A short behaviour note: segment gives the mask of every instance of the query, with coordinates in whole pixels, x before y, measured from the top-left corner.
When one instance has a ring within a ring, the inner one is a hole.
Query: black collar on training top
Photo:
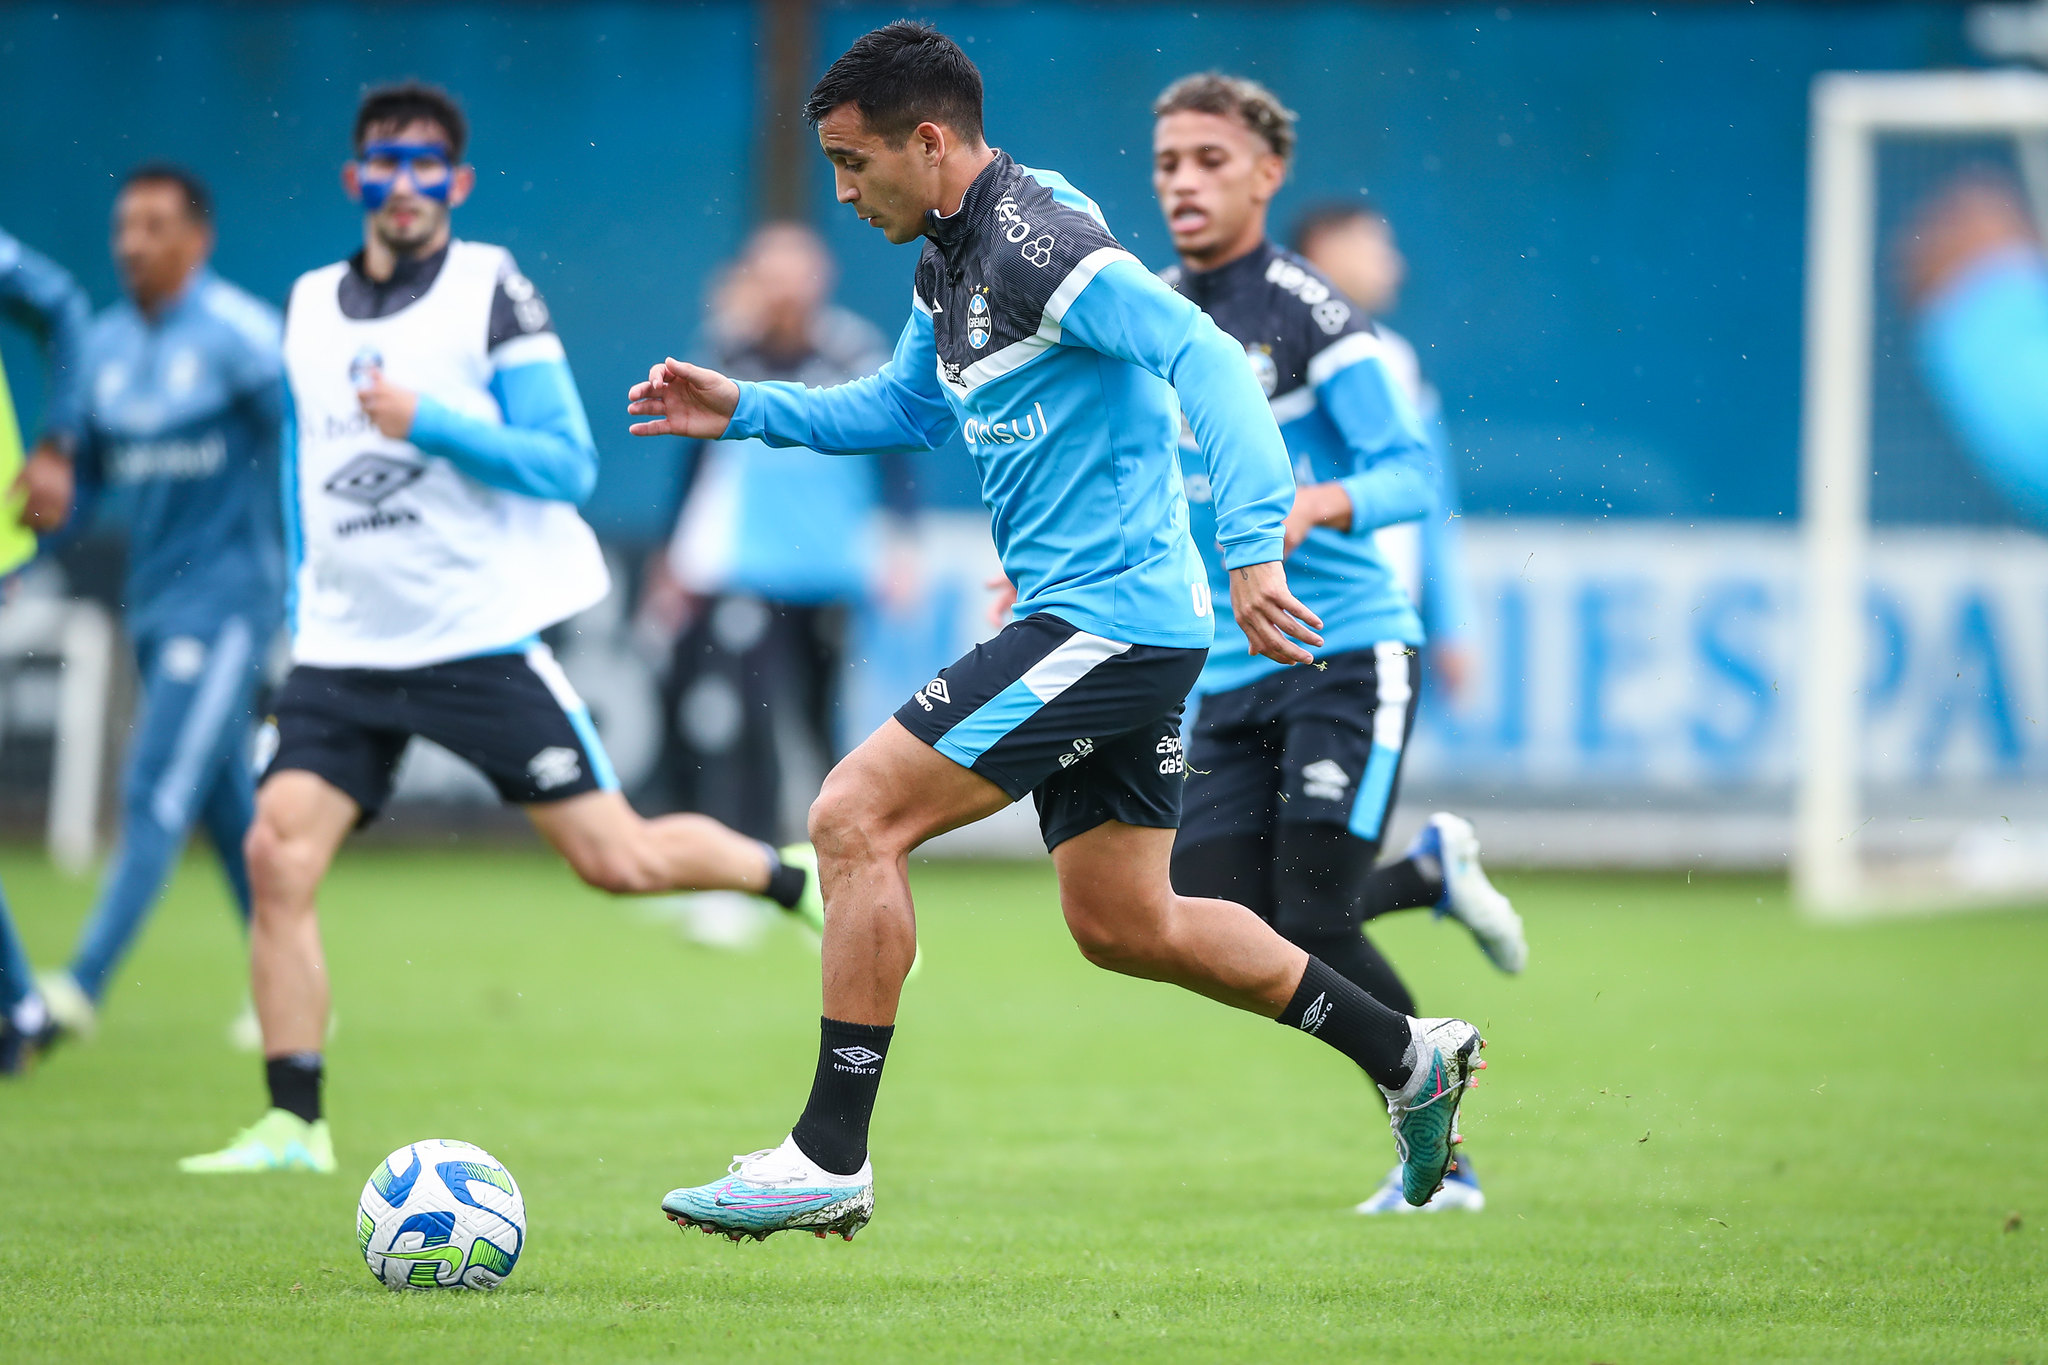
[[[1269,399],[1284,396],[1307,385],[1310,360],[1348,333],[1373,330],[1370,320],[1343,297],[1317,269],[1295,254],[1263,240],[1252,252],[1210,271],[1194,271],[1179,263],[1164,270],[1161,278],[1209,314],[1221,329],[1245,346],[1254,373]]]

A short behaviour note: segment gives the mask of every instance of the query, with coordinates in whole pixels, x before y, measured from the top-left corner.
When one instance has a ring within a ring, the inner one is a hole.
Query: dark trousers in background
[[[837,756],[836,712],[848,613],[843,604],[792,604],[737,594],[706,598],[678,639],[664,691],[665,730],[663,772],[675,807],[707,814],[750,836],[776,844],[804,837],[804,811]]]

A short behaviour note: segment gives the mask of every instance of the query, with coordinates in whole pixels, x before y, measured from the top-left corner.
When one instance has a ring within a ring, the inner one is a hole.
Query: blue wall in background
[[[1445,397],[1472,510],[1562,514],[1785,515],[1794,511],[1807,83],[1816,70],[1911,67],[1965,61],[1959,8],[1929,4],[1789,7],[1686,5],[1667,12],[1608,5],[1403,7],[1185,4],[832,6],[820,18],[820,65],[873,23],[923,9],[966,43],[988,78],[990,138],[1027,162],[1059,168],[1100,201],[1126,245],[1157,266],[1171,256],[1148,191],[1149,99],[1176,74],[1214,64],[1268,80],[1303,116],[1300,168],[1278,209],[1282,225],[1309,199],[1369,192],[1391,211],[1413,264],[1414,282],[1393,321],[1416,342]],[[481,190],[458,220],[464,234],[509,244],[550,299],[592,412],[606,463],[592,518],[612,534],[655,536],[673,493],[673,449],[626,438],[617,397],[651,358],[686,346],[699,321],[704,274],[737,243],[750,213],[756,58],[751,5],[76,6],[0,4],[0,223],[77,270],[101,303],[115,291],[103,237],[113,178],[133,161],[166,154],[211,179],[221,203],[223,272],[276,300],[299,270],[353,250],[357,223],[334,181],[360,85],[414,73],[449,84],[471,107]],[[814,163],[817,215],[845,254],[844,298],[892,331],[901,323],[913,260],[833,206],[823,160]],[[33,374],[18,337],[7,338],[9,366]]]

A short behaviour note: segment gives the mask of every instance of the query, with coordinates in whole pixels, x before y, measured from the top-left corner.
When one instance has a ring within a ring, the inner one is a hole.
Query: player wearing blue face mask
[[[821,925],[821,902],[802,850],[788,856],[699,815],[643,820],[623,797],[590,715],[538,634],[602,600],[610,584],[596,538],[575,510],[596,484],[598,452],[548,306],[502,247],[453,237],[450,219],[475,186],[463,111],[445,92],[413,83],[371,91],[359,107],[343,185],[362,210],[362,251],[301,275],[290,294],[283,347],[289,398],[283,463],[293,668],[273,700],[268,753],[249,839],[252,986],[265,1055],[269,1110],[225,1148],[180,1162],[189,1173],[335,1169],[321,1102],[329,995],[314,894],[349,832],[378,815],[413,736],[432,740],[477,767],[589,884],[620,893],[715,889],[755,892]]]

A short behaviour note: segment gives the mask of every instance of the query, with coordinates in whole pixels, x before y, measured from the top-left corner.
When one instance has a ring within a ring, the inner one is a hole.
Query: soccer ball
[[[397,1149],[373,1171],[362,1192],[356,1219],[357,1240],[370,1270],[390,1288],[491,1288],[511,1274],[521,1254],[526,1233],[526,1213],[518,1185],[505,1167],[481,1148],[459,1141],[432,1138]]]

